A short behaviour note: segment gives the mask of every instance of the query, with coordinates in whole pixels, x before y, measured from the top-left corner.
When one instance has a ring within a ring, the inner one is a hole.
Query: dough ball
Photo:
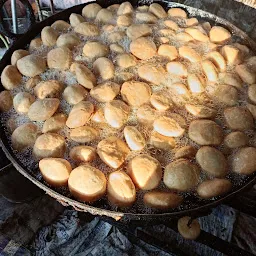
[[[136,65],[137,63],[136,58],[132,55],[127,53],[123,53],[123,54],[118,55],[116,59],[117,65],[120,67],[125,69],[126,68],[132,67]]]
[[[82,85],[82,86],[86,88],[91,89],[96,85],[96,78],[94,74],[85,66],[81,64],[76,64],[75,67],[75,73],[78,83]]]
[[[256,84],[252,84],[254,85],[250,85],[248,88],[248,97],[251,102],[255,104],[256,104]]]
[[[223,139],[223,133],[221,127],[214,122],[215,121],[207,120],[195,120],[190,123],[188,134],[190,139],[200,145],[220,145]]]
[[[42,46],[43,44],[42,39],[40,38],[36,38],[32,40],[31,41],[29,47],[29,51],[32,52],[30,51],[36,50]]]
[[[209,35],[211,42],[219,44],[222,44],[228,41],[231,37],[231,33],[226,29],[220,26],[213,26],[210,31],[209,34]]]
[[[171,108],[173,105],[170,99],[170,98],[167,93],[163,91],[158,91],[160,92],[154,92],[150,98],[150,102],[154,108],[155,108],[160,111],[165,111]]]
[[[117,31],[110,33],[108,36],[108,42],[113,43],[117,43],[124,39],[126,35],[123,31]]]
[[[114,15],[110,10],[102,8],[97,14],[96,19],[97,22],[108,24],[114,23],[114,19],[115,17]]]
[[[84,36],[89,37],[96,36],[100,35],[100,31],[98,27],[95,24],[87,22],[83,22],[79,24],[74,28],[74,30],[75,32]]]
[[[73,27],[75,27],[79,24],[83,22],[85,22],[85,20],[83,16],[79,14],[73,13],[72,13],[69,18],[70,21],[70,25]]]
[[[86,89],[82,86],[79,84],[75,84],[66,87],[63,93],[63,97],[70,105],[74,105],[84,100],[86,97],[88,93]]]
[[[124,135],[126,142],[131,150],[141,150],[146,146],[146,142],[145,139],[142,134],[138,131],[136,127],[132,126],[126,126],[123,131],[124,131]]]
[[[148,155],[144,154],[135,157],[131,160],[129,162],[127,168],[128,173],[132,179],[135,185],[138,189],[146,190],[150,190],[156,188],[159,184],[161,182],[162,174],[162,170],[159,161],[152,157]]]
[[[229,85],[233,86],[239,90],[241,90],[243,86],[243,83],[239,76],[237,74],[233,73],[223,72],[225,73],[220,73],[219,76],[220,83]]]
[[[13,99],[11,93],[8,91],[5,90],[0,92],[0,113],[2,112],[6,112],[10,110],[12,107],[13,103]]]
[[[144,204],[148,207],[157,209],[166,210],[171,208],[175,208],[179,206],[183,201],[183,200],[182,196],[179,195],[174,193],[161,191],[152,191],[145,193],[143,199]]]
[[[217,51],[213,51],[209,53],[206,56],[207,60],[208,59],[217,67],[218,71],[222,72],[226,71],[226,62],[222,55]]]
[[[108,5],[107,9],[114,13],[118,13],[117,12],[120,6],[120,4],[113,4],[109,6]]]
[[[65,186],[68,184],[68,179],[70,174],[72,170],[72,168],[70,164],[67,160],[60,158],[45,158],[39,161],[39,168],[44,180],[49,184],[54,187],[58,187]]]
[[[132,40],[134,40],[138,38],[143,37],[150,36],[152,34],[152,30],[149,25],[145,24],[133,24],[127,28],[126,33],[128,37]]]
[[[116,80],[120,82],[120,83],[124,83],[124,82],[136,79],[136,75],[134,73],[123,71],[120,72],[119,71],[117,75],[116,73]]]
[[[69,153],[70,158],[75,161],[78,162],[90,162],[97,158],[96,151],[96,149],[90,146],[86,146],[82,145],[80,146],[76,146],[71,149]]]
[[[144,105],[140,107],[139,107],[136,114],[137,114],[137,117],[140,122],[146,124],[153,124],[154,121],[157,117],[157,113],[153,108],[148,105]]]
[[[86,202],[93,202],[99,199],[105,194],[106,190],[106,186],[107,182],[104,174],[99,170],[89,165],[81,165],[72,171],[68,180],[68,186],[70,191],[73,196],[79,200]]]
[[[166,68],[169,74],[178,76],[183,77],[187,77],[188,73],[187,68],[184,64],[180,62],[173,61],[168,63],[167,62]],[[176,53],[177,51],[175,47]]]
[[[115,53],[117,54],[124,53],[125,52],[122,46],[116,43],[112,44],[110,44],[110,50]]]
[[[164,36],[168,38],[169,37],[175,36],[175,32],[171,29],[161,29],[158,31],[158,35],[159,34],[162,36]]]
[[[132,14],[133,12],[133,8],[130,2],[123,2],[119,7],[117,13],[117,15],[119,15]]]
[[[229,180],[225,179],[221,179],[215,178],[214,179],[205,181],[200,184],[197,189],[197,194],[198,194],[200,198],[207,199],[211,199],[211,198],[223,195],[227,193],[231,190],[232,186],[232,184]]]
[[[178,51],[179,51],[179,55],[183,58],[193,63],[198,62],[201,60],[201,56],[193,49],[187,46],[184,46],[180,47]]]
[[[207,146],[203,146],[197,151],[196,155],[196,159],[201,168],[209,174],[215,177],[223,177],[227,174],[228,170],[227,168],[228,166],[225,157],[222,152],[212,147]]]
[[[201,64],[202,64],[202,68],[204,73],[206,77],[209,82],[217,82],[218,78],[218,74],[217,70],[215,66],[212,62],[208,60],[203,60]]]
[[[66,47],[60,47],[53,49],[47,53],[47,63],[49,68],[51,68],[63,70],[67,70],[70,68],[72,61],[72,52]]]
[[[180,28],[179,27],[176,22],[175,22],[172,20],[165,20],[163,23],[165,26],[175,31],[176,31]]]
[[[105,123],[106,121],[104,115],[104,113],[103,108],[98,108],[94,113],[91,118],[92,121],[98,123]]]
[[[176,36],[175,35],[176,39],[182,43],[187,43],[193,41],[194,41],[193,37],[187,33],[185,32],[179,32]]]
[[[48,81],[43,81],[39,83],[35,86],[34,91],[35,95],[40,99],[49,98],[59,98],[62,92],[64,87],[62,83],[56,80],[46,80]]]
[[[166,74],[164,68],[160,66],[159,67],[152,64],[145,64],[139,67],[138,68],[138,74],[140,78],[150,83],[152,83],[156,85],[162,85],[166,83]]]
[[[162,135],[170,137],[178,137],[183,135],[185,131],[173,118],[171,118],[164,116],[159,116],[154,122],[153,126],[155,131],[161,134]]]
[[[215,109],[202,105],[198,105],[186,104],[185,107],[188,112],[194,116],[198,118],[209,119],[215,118],[216,114],[217,116],[217,111]]]
[[[90,19],[95,19],[98,13],[102,8],[99,4],[95,3],[93,3],[86,5],[82,10],[82,14],[85,18]]]
[[[124,142],[120,139],[114,136],[111,136],[99,142],[97,148],[97,152],[101,160],[106,164],[111,167],[115,169],[119,168],[124,162],[126,158],[130,151],[128,147],[125,142]]]
[[[67,118],[67,116],[66,115],[62,113],[58,113],[46,120],[43,125],[42,132],[43,133],[53,132],[57,132],[65,127],[66,122]]]
[[[227,124],[229,128],[233,130],[237,130],[241,131],[250,130],[254,128],[254,122],[253,117],[250,112],[246,108],[240,107],[229,107],[231,108],[226,108],[224,111],[224,117]]]
[[[209,38],[203,28],[198,26],[199,27],[190,27],[185,29],[185,32],[192,36],[195,40],[202,42],[205,42],[209,41]]]
[[[252,84],[256,83],[256,75],[254,71],[249,67],[245,64],[239,64],[241,65],[237,65],[235,68],[236,73],[237,73],[243,82],[250,85],[251,84]]]
[[[33,155],[34,155],[36,159],[41,159],[51,157],[63,158],[66,150],[65,138],[62,136],[58,134],[54,133],[46,133],[41,135],[36,139],[33,150]]]
[[[178,54],[177,49],[173,46],[167,44],[164,44],[160,45],[160,46],[158,50],[158,54],[165,57],[169,58],[171,60],[175,60],[178,56]]]
[[[73,107],[69,114],[66,124],[69,128],[75,128],[80,127],[86,124],[86,122],[88,122],[94,110],[94,106],[91,102],[87,101],[80,101],[80,102],[73,106]]]
[[[255,120],[256,118],[256,106],[252,104],[247,104],[247,106],[246,106],[248,110],[249,110]]]
[[[126,122],[127,121],[130,110],[129,106],[124,103],[123,101],[119,100],[112,100],[105,105],[104,111],[104,115],[107,123],[114,128],[120,129]]]
[[[81,42],[80,38],[76,35],[71,33],[66,33],[68,34],[61,34],[58,38],[56,42],[56,45],[59,47],[66,47],[70,49],[71,50],[76,46],[80,44]]]
[[[148,102],[150,98],[151,94],[151,89],[149,85],[143,82],[135,81],[124,82],[121,88],[121,93],[122,99],[130,105],[136,107],[138,107]]]
[[[187,216],[183,217],[178,220],[178,230],[181,235],[182,236],[186,239],[190,240],[194,240],[199,236],[201,231],[200,226],[200,225],[197,219],[193,219],[191,223],[190,224],[191,217]]]
[[[25,83],[25,87],[28,91],[29,90],[33,89],[36,85],[42,81],[43,80],[39,77],[41,76],[36,76],[31,78]]]
[[[131,179],[125,172],[121,171],[116,171],[109,174],[108,181],[107,191],[108,199],[111,203],[120,207],[128,207],[132,205],[135,202],[136,198],[136,190],[134,185]]]
[[[182,104],[186,101],[187,101],[190,95],[190,93],[186,85],[182,83],[174,83],[168,86],[169,90],[169,91],[171,98],[175,104],[179,105],[181,102]]]
[[[136,13],[136,20],[140,23],[150,24],[154,24],[158,21],[157,17],[153,14],[148,12],[149,13],[145,12],[140,12]]]
[[[51,26],[52,28],[59,32],[63,32],[69,30],[71,28],[70,24],[62,20],[58,20],[54,22]]]
[[[142,12],[148,12],[149,8],[149,6],[147,5],[142,5],[137,7],[137,11]]]
[[[232,106],[237,105],[239,98],[237,89],[230,85],[228,85],[222,84],[224,85],[219,85],[214,91],[209,93],[209,94],[213,99],[222,104],[228,106]]]
[[[255,172],[256,168],[256,149],[253,147],[244,147],[237,151],[232,158],[231,166],[233,171],[239,174],[246,175],[250,175]]]
[[[148,38],[142,37],[141,37],[132,41],[130,45],[130,52],[136,57],[140,59],[145,60],[149,59],[156,55],[156,50],[157,52],[156,46],[154,42]]]
[[[149,7],[149,12],[153,13],[156,17],[160,18],[160,19],[168,17],[167,16],[167,14],[163,7],[160,4],[156,3],[152,3]]]
[[[170,42],[170,39],[167,37],[162,36],[157,38],[157,42],[162,43],[160,44],[165,44]]]
[[[224,145],[229,148],[231,149],[238,148],[244,146],[246,146],[248,143],[248,139],[246,135],[242,132],[238,131],[234,132],[232,132],[227,135],[226,136],[224,139]]]
[[[108,102],[114,100],[115,97],[119,94],[120,90],[120,85],[116,83],[109,81],[98,85],[90,90],[90,95],[99,102]]]
[[[81,127],[75,128],[70,131],[70,139],[76,142],[81,143],[87,143],[95,140],[98,139],[99,135],[99,131],[91,127],[87,126],[83,126]]]
[[[194,26],[198,25],[199,22],[197,18],[189,18],[185,20],[187,28],[188,27]],[[204,26],[203,29],[205,30]]]
[[[183,9],[179,8],[170,8],[168,11],[168,16],[178,18],[185,18],[183,19],[187,18],[187,14]]]
[[[172,150],[176,145],[175,139],[174,138],[162,135],[154,131],[151,134],[151,135],[149,143],[150,144],[156,148],[166,151]]]
[[[114,77],[115,69],[113,64],[112,61],[105,57],[100,57],[102,58],[98,58],[93,64],[93,70],[96,75],[100,76],[102,80],[108,80],[113,78]]]
[[[56,30],[49,26],[47,26],[43,28],[41,32],[41,37],[43,45],[47,46],[51,46],[50,47],[55,45],[57,40],[59,36],[58,32]]]
[[[104,57],[108,55],[109,54],[109,50],[108,46],[103,44],[99,42],[90,42],[90,41],[86,43],[83,48],[83,55],[89,58],[95,58]]]
[[[47,99],[38,100],[33,103],[30,107],[28,111],[28,117],[29,117],[31,121],[44,121],[48,119],[55,113],[58,108],[60,103],[59,99],[55,98],[45,98]]]
[[[22,114],[26,114],[29,110],[30,106],[35,102],[35,97],[29,93],[25,92],[19,92],[19,93],[15,95],[13,99],[13,103],[14,109],[15,109],[17,113]]]
[[[15,66],[16,65],[18,60],[30,54],[29,53],[29,52],[25,50],[21,49],[14,51],[11,57],[11,65]]]
[[[224,57],[229,65],[234,65],[242,63],[243,55],[242,57],[242,52],[237,48],[232,45],[226,45],[221,48],[221,53]]]
[[[184,146],[180,148],[176,151],[175,155],[175,159],[184,158],[186,158],[191,159],[195,157],[196,153],[197,152],[195,148],[191,146]]]
[[[180,159],[172,162],[165,167],[163,180],[165,185],[170,189],[184,192],[192,190],[199,182],[200,171],[198,167],[194,164],[193,164],[189,161],[184,159]]]
[[[35,124],[31,123],[26,123],[16,128],[12,134],[11,138],[12,142],[12,145],[13,149],[20,151],[28,147],[32,147],[34,144],[40,132],[38,128]]]

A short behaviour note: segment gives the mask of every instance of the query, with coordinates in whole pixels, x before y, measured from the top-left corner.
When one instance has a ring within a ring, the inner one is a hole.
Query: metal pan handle
[[[15,34],[8,29],[3,20],[3,18],[1,14],[0,16],[0,33],[6,36],[12,40],[14,41],[18,39],[22,34]],[[26,12],[26,17],[28,18],[29,26],[30,27],[34,22],[35,24],[35,18],[34,13],[32,7],[29,2],[28,0],[20,0],[20,2],[24,5]],[[7,0],[0,0],[0,8],[1,10],[3,6]]]

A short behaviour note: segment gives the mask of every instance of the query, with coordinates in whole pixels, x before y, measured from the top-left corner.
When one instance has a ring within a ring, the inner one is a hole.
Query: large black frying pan
[[[232,191],[226,196],[212,200],[200,200],[196,197],[192,195],[188,195],[185,199],[185,205],[190,205],[190,207],[179,208],[179,209],[168,212],[156,212],[149,214],[134,210],[124,212],[111,210],[105,200],[101,200],[94,205],[90,205],[79,202],[73,199],[66,193],[62,193],[52,189],[42,181],[33,176],[33,172],[29,171],[15,156],[10,146],[2,124],[0,124],[0,145],[7,156],[19,172],[43,190],[48,194],[56,199],[65,206],[72,206],[77,210],[99,215],[103,215],[114,218],[117,220],[147,220],[172,218],[186,215],[195,216],[199,216],[207,212],[212,208],[236,195],[254,184],[256,180],[256,173],[243,181],[240,185],[234,186]],[[14,51],[18,49],[25,49],[32,39],[38,35],[44,27],[50,25],[57,20],[68,20],[71,13],[80,13],[85,5],[85,4],[72,7],[54,15],[39,23],[33,24],[35,20],[32,11],[31,7],[27,4],[27,0],[22,0],[23,3],[27,5],[27,12],[29,19],[32,24],[29,30],[24,34],[18,36],[7,31],[3,24],[2,20],[0,18],[0,32],[12,38],[14,42],[4,56],[0,62],[0,75],[7,64],[8,65],[10,62],[11,56]],[[184,5],[169,1],[158,1],[164,8],[168,9],[174,6],[178,6],[185,9],[189,12],[193,12],[193,16],[203,17],[210,20],[213,24],[220,23],[224,25],[228,28],[246,39],[251,48],[256,50],[256,44],[251,40],[241,31],[228,22],[211,14]],[[124,2],[119,0],[100,0],[96,1],[103,7],[106,7],[112,4]],[[131,2],[134,6],[138,6],[140,4],[138,0],[132,0]],[[1,8],[6,0],[0,0],[0,8]],[[0,83],[0,90],[3,90],[3,86]]]

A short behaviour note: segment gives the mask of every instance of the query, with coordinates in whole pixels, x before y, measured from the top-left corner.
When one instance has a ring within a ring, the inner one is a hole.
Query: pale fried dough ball
[[[226,29],[220,26],[213,26],[210,31],[209,34],[209,35],[211,42],[215,43],[220,44],[227,42],[231,37],[231,33]]]
[[[108,198],[111,203],[120,207],[126,207],[130,206],[135,202],[136,198],[136,190],[134,185],[131,179],[125,172],[121,171],[116,171],[109,174],[108,181],[107,192]]]
[[[79,14],[73,13],[72,13],[69,18],[70,22],[70,24],[73,28],[74,27],[83,22],[85,22],[85,21],[84,17]]]
[[[231,108],[226,108],[224,111],[224,117],[227,124],[229,128],[233,130],[237,130],[241,131],[250,130],[254,128],[254,122],[253,117],[250,112],[246,108],[240,107],[229,107]]]
[[[117,12],[120,6],[120,4],[113,4],[109,6],[108,5],[107,9],[114,13],[118,13]]]
[[[139,107],[136,114],[137,114],[137,117],[139,121],[145,124],[152,124],[157,117],[157,113],[156,112],[153,108],[148,105],[144,105],[140,107]]]
[[[204,199],[210,199],[210,198],[223,195],[230,191],[232,187],[232,183],[229,180],[225,179],[220,179],[216,178],[214,179],[205,181],[200,184],[197,189],[197,193],[199,196],[200,197]]]
[[[79,127],[72,129],[71,128],[70,135],[70,139],[76,142],[81,143],[88,143],[95,140],[99,138],[99,131],[96,129],[92,127],[88,126],[81,126],[83,127]]]
[[[186,24],[187,27],[194,26],[198,25],[199,22],[197,18],[189,18],[185,20]],[[203,29],[205,30],[204,26]]]
[[[113,44],[112,44],[109,46],[111,51],[115,53],[124,53],[125,52],[122,46],[116,43],[115,43]]]
[[[95,86],[96,82],[96,78],[94,74],[84,65],[80,64],[76,64],[75,66],[75,70],[76,78],[79,84],[86,88],[91,89]]]
[[[125,32],[121,31],[117,31],[109,33],[107,38],[108,42],[113,43],[117,43],[121,41],[126,36]]]
[[[57,31],[51,27],[49,26],[47,26],[43,28],[41,32],[41,37],[42,41],[45,46],[53,46],[55,45],[57,40],[59,36]]]
[[[191,217],[187,216],[183,217],[178,220],[178,230],[182,237],[183,236],[185,239],[194,240],[199,236],[201,231],[200,229],[200,225],[197,219],[193,219],[191,222],[191,224],[189,224]]]
[[[149,10],[148,11],[152,13],[157,17],[161,19],[162,18],[166,18],[167,16],[167,14],[163,7],[159,4],[157,3],[153,3],[149,6]]]
[[[130,107],[120,100],[112,100],[105,105],[104,111],[104,115],[107,123],[114,128],[120,129],[126,122],[127,121],[130,110]]]
[[[200,75],[196,74],[188,74],[187,80],[188,86],[191,92],[194,93],[201,93],[205,91],[205,82],[204,78]]]
[[[174,138],[165,136],[160,134],[155,131],[154,130],[151,134],[150,140],[149,143],[150,144],[156,148],[167,151],[172,150],[176,145],[175,139]]]
[[[188,112],[194,116],[200,118],[209,118],[209,119],[213,118],[217,115],[217,111],[215,109],[202,105],[200,105],[186,104],[185,107]]]
[[[218,74],[217,70],[215,66],[212,62],[208,60],[203,60],[201,64],[202,64],[202,68],[206,77],[207,77],[207,80],[211,82],[217,82],[218,78]]]
[[[141,150],[145,147],[146,143],[145,139],[142,134],[138,131],[136,127],[132,126],[126,126],[123,131],[126,142],[131,150]]]
[[[152,30],[149,25],[145,24],[133,24],[127,28],[126,33],[128,37],[132,40],[134,40],[141,37],[150,36],[152,34]]]
[[[137,81],[130,81],[123,83],[123,84],[121,88],[121,93],[122,99],[130,105],[136,107],[138,107],[148,102],[150,98],[151,94],[151,90],[150,86],[146,83]]]
[[[97,14],[96,18],[95,20],[99,22],[109,24],[114,23],[114,20],[115,16],[110,10],[102,8]]]
[[[65,138],[62,136],[58,134],[54,133],[47,133],[40,135],[36,140],[33,149],[33,154],[37,160],[38,159],[39,159],[51,157],[58,157],[62,158],[63,157],[66,150]]]
[[[29,77],[33,77],[42,73],[46,70],[46,61],[42,57],[34,55],[28,55],[22,58],[17,61],[17,67],[21,74],[22,74]]]
[[[113,64],[112,61],[105,57],[99,57],[93,64],[93,69],[94,73],[102,78],[102,80],[108,80],[113,78],[114,76],[115,69]]]
[[[11,57],[11,65],[14,65],[15,66],[18,60],[30,54],[29,53],[29,52],[25,50],[21,49],[14,51]]]
[[[252,104],[247,104],[247,106],[246,106],[248,110],[249,110],[255,120],[256,118],[256,106]]]
[[[221,127],[214,122],[215,121],[207,120],[195,120],[190,123],[188,134],[190,139],[200,145],[220,145],[223,139],[223,133]]]
[[[109,54],[109,50],[108,46],[103,44],[99,42],[90,42],[90,41],[86,43],[83,48],[83,52],[84,56],[91,58],[95,58],[104,57],[108,55]]]
[[[61,34],[58,38],[56,42],[56,45],[59,47],[66,47],[72,50],[75,46],[79,45],[81,42],[80,38],[76,35],[71,33],[66,33],[68,34]]]
[[[139,155],[135,157],[131,160],[129,162],[127,168],[128,173],[132,179],[136,187],[143,190],[150,190],[156,188],[159,184],[161,180],[162,176],[162,170],[159,161],[149,155],[143,154],[144,155]]]
[[[92,3],[87,5],[83,8],[82,13],[82,15],[86,18],[91,19],[95,19],[98,13],[102,8],[99,4],[95,3]]]
[[[224,72],[226,69],[226,62],[222,55],[217,51],[213,51],[209,53],[206,56],[206,58],[210,60],[218,69],[220,72]]]
[[[177,34],[176,35],[176,39],[181,42],[184,43],[191,42],[189,41],[194,41],[193,37],[187,33],[185,32],[181,32]]]
[[[168,72],[169,73],[173,75],[176,75],[182,77],[187,77],[188,73],[187,68],[183,63],[177,61],[173,61],[168,63],[167,62],[166,68]]]
[[[25,92],[19,92],[19,93],[15,95],[13,99],[13,103],[14,109],[15,109],[17,113],[22,114],[26,114],[29,110],[30,106],[35,102],[35,97],[29,93]]]
[[[165,20],[163,23],[165,26],[175,31],[176,31],[180,28],[179,27],[174,21],[170,20]]]
[[[100,107],[99,109],[98,107],[92,116],[91,119],[93,122],[100,123],[105,123],[106,121],[104,115],[104,113],[103,108]]]
[[[70,191],[73,196],[79,200],[87,202],[93,202],[99,199],[105,194],[106,190],[107,182],[104,173],[97,169],[89,165],[81,165],[73,170],[70,175],[68,181],[68,186]]]
[[[239,64],[241,65],[237,65],[235,69],[236,72],[242,80],[244,82],[247,84],[254,84],[256,81],[256,75],[254,71],[249,67],[245,64]]]
[[[97,152],[101,160],[106,164],[111,167],[115,169],[119,168],[124,162],[127,156],[130,151],[128,147],[125,142],[124,142],[120,139],[114,136],[111,136],[99,142],[97,148]]]
[[[233,86],[240,90],[241,89],[243,88],[243,83],[239,76],[235,73],[231,73],[225,72],[223,73],[219,73],[219,77],[220,83],[221,83]]]
[[[163,180],[165,185],[170,189],[171,189],[179,191],[189,191],[195,187],[199,182],[199,178],[200,172],[199,168],[194,164],[193,165],[190,161],[183,159],[179,159],[172,162],[165,167]]]
[[[64,87],[62,83],[57,80],[46,80],[48,81],[43,81],[39,83],[35,86],[34,91],[35,95],[40,99],[49,98],[59,98],[62,92]]]
[[[175,155],[175,159],[182,158],[186,158],[190,159],[195,157],[196,153],[197,152],[195,148],[191,146],[185,146],[180,148],[176,151]]]
[[[177,207],[181,204],[183,200],[182,196],[179,195],[171,192],[157,191],[151,191],[144,194],[143,201],[145,205],[151,208],[154,208],[164,210]]]
[[[248,97],[250,101],[254,104],[256,104],[256,84],[252,84],[254,85],[250,85],[248,88]]]
[[[98,85],[90,90],[90,95],[99,102],[108,102],[114,100],[115,97],[119,94],[120,90],[120,85],[116,83],[109,81]]]
[[[136,13],[136,20],[142,23],[149,24],[154,24],[158,21],[157,17],[153,14],[148,12],[149,13],[143,12],[140,12]]]
[[[74,105],[85,99],[88,93],[86,89],[82,86],[79,84],[75,84],[73,85],[67,86],[64,91],[62,96],[69,104]]]
[[[234,131],[236,132],[232,132],[227,135],[226,136],[224,139],[224,143],[226,147],[233,149],[234,148],[238,148],[244,146],[248,144],[248,138],[243,132],[239,131]]]
[[[41,38],[36,38],[32,40],[31,41],[29,47],[29,51],[32,51],[37,49],[41,47],[43,43]]]
[[[51,68],[63,70],[67,70],[70,68],[72,61],[72,52],[66,47],[60,47],[53,49],[47,53],[47,63],[49,68]]]
[[[32,147],[34,144],[36,140],[36,139],[40,133],[39,129],[38,128],[35,124],[31,123],[26,123],[16,128],[12,134],[11,138],[12,142],[12,147],[16,150],[21,151],[26,148],[28,147]]]
[[[116,21],[118,26],[121,27],[129,27],[132,23],[132,17],[131,17],[127,15],[121,15],[117,17],[117,21]]]
[[[183,46],[179,48],[179,55],[183,58],[184,58],[193,63],[195,62],[199,62],[201,60],[201,56],[193,49],[187,46]]]
[[[223,55],[226,60],[228,64],[233,65],[239,64],[242,63],[242,57],[243,59],[242,52],[240,50],[232,45],[224,45],[221,50],[221,54]]]
[[[133,55],[126,53],[122,54],[119,54],[116,58],[117,65],[122,68],[127,68],[135,66],[137,64],[137,60],[136,59]]]
[[[5,90],[0,92],[0,112],[5,112],[10,110],[13,104],[13,99],[11,93],[8,91]]]
[[[158,49],[158,54],[162,56],[167,57],[171,60],[175,60],[178,56],[178,52],[176,48],[173,46],[166,44],[162,44]]]
[[[65,114],[61,113],[60,113],[51,117],[45,121],[42,129],[42,133],[52,132],[56,132],[60,130],[65,127],[65,125],[67,118]]]
[[[81,22],[83,23],[79,23],[74,29],[75,32],[79,34],[81,34],[85,36],[98,36],[100,34],[100,30],[99,29],[95,24],[87,22]]]
[[[96,151],[96,149],[90,146],[79,145],[81,146],[76,146],[71,149],[69,153],[70,158],[75,161],[80,162],[90,162],[97,158]]]
[[[201,42],[205,42],[209,41],[209,36],[208,38],[207,34],[202,27],[188,27],[190,28],[186,28],[184,31],[190,35],[196,40]]]
[[[151,96],[150,99],[150,103],[151,103],[153,107],[160,111],[165,111],[171,108],[173,105],[170,98],[167,94],[166,92],[162,91],[158,92],[154,92]]]
[[[71,28],[70,24],[62,20],[56,20],[51,26],[51,27],[59,32],[63,32],[66,31]]]
[[[223,177],[227,174],[228,170],[227,159],[226,161],[225,157],[222,152],[212,147],[207,146],[203,146],[197,151],[196,155],[196,159],[201,168],[209,174],[214,176],[215,177]]]
[[[86,123],[90,118],[94,110],[94,106],[91,102],[87,101],[80,101],[80,102],[73,106],[73,107],[69,114],[66,124],[69,128],[75,128],[80,127],[86,124]]]
[[[72,168],[70,164],[67,160],[60,158],[45,158],[39,161],[39,168],[44,180],[49,184],[54,187],[58,187],[65,186],[67,185],[69,176],[72,170]]]
[[[37,76],[30,78],[25,84],[25,88],[29,90],[35,87],[36,85],[42,81],[43,80],[39,77],[41,76]]]
[[[44,121],[51,117],[56,111],[58,108],[60,103],[59,99],[55,98],[46,98],[44,99],[35,101],[30,107],[28,111],[28,117],[29,117],[31,121]]]
[[[252,147],[245,147],[243,148],[242,148],[238,151],[235,154],[232,159],[231,165],[234,172],[245,175],[250,175],[255,172],[256,168],[256,148]]]
[[[137,7],[137,11],[144,12],[148,12],[149,8],[149,6],[147,5],[142,5]]]
[[[179,8],[170,8],[168,11],[168,16],[172,17],[187,18],[187,14],[183,9]]]
[[[119,7],[117,13],[117,15],[132,14],[133,12],[133,8],[130,2],[126,1],[128,2],[123,2]]]

